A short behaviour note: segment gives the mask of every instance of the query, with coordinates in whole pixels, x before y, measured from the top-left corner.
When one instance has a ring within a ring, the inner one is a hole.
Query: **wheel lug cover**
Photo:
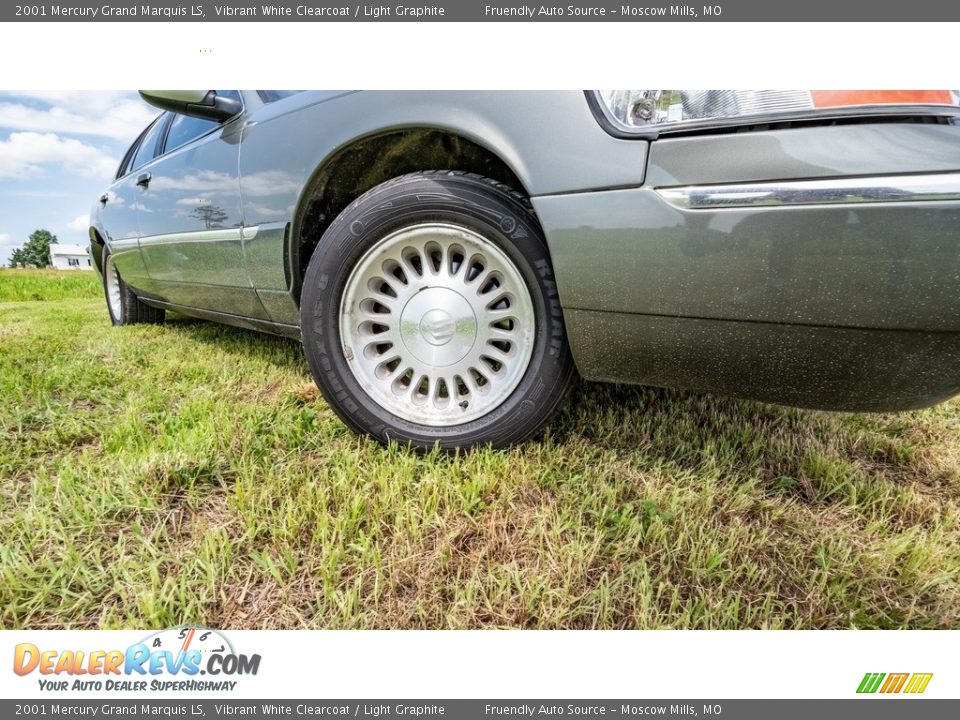
[[[404,345],[417,359],[429,365],[439,367],[449,366],[463,358],[474,346],[477,336],[477,323],[475,314],[469,302],[455,291],[441,287],[431,287],[414,295],[403,309],[400,320],[401,334]]]

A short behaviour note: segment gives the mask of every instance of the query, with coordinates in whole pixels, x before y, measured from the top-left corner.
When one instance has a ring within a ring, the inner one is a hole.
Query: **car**
[[[895,411],[931,406],[960,392],[960,118],[957,91],[516,91],[140,91],[161,113],[129,148],[111,184],[93,205],[89,236],[113,324],[161,323],[167,310],[301,340],[313,378],[334,411],[356,432],[417,448],[504,447],[535,437],[551,421],[575,379],[667,386],[826,410]]]

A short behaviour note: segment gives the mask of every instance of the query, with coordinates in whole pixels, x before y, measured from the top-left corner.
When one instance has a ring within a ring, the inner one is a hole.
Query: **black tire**
[[[342,212],[326,230],[312,256],[305,275],[301,303],[301,329],[304,348],[312,375],[331,407],[350,428],[385,443],[394,441],[421,449],[466,447],[480,445],[504,447],[535,437],[558,411],[576,375],[566,337],[562,312],[544,235],[527,199],[504,184],[477,175],[451,171],[428,171],[397,177],[366,192]],[[391,413],[362,389],[348,363],[340,332],[340,305],[351,273],[372,246],[389,234],[425,222],[451,223],[470,229],[501,250],[521,274],[534,308],[533,350],[522,378],[507,398],[484,415],[465,423],[436,426],[417,423]]]
[[[164,322],[165,316],[165,311],[148,305],[141,301],[123,280],[114,266],[108,248],[104,245],[101,264],[102,272],[102,282],[109,316],[113,325],[118,326],[138,324],[160,324]],[[115,281],[119,297],[117,303],[112,303],[110,295],[111,291],[110,284]]]

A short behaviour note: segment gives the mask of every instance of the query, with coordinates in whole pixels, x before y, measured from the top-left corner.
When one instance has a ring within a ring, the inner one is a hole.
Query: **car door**
[[[153,284],[148,274],[139,249],[140,232],[137,209],[138,195],[135,176],[132,169],[139,163],[143,164],[154,157],[154,150],[165,128],[166,118],[161,115],[143,131],[124,156],[115,181],[98,199],[94,206],[94,224],[102,234],[120,274],[124,281],[139,292],[150,293],[153,289]]]
[[[162,297],[171,304],[247,317],[264,318],[266,313],[249,281],[244,262],[242,218],[238,164],[239,144],[244,122],[243,113],[224,123],[171,113],[157,157],[133,171],[137,185],[141,253],[150,276]]]

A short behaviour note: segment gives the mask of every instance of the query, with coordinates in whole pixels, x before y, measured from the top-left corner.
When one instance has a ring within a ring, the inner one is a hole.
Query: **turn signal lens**
[[[813,106],[818,108],[900,104],[915,105],[957,105],[957,91],[940,90],[810,90]]]
[[[841,108],[880,108],[888,110],[895,106],[960,107],[960,91],[954,90],[607,90],[596,93],[604,112],[610,120],[626,130],[637,130],[683,123],[735,120],[739,118],[760,120],[779,115],[794,117],[812,115]]]

